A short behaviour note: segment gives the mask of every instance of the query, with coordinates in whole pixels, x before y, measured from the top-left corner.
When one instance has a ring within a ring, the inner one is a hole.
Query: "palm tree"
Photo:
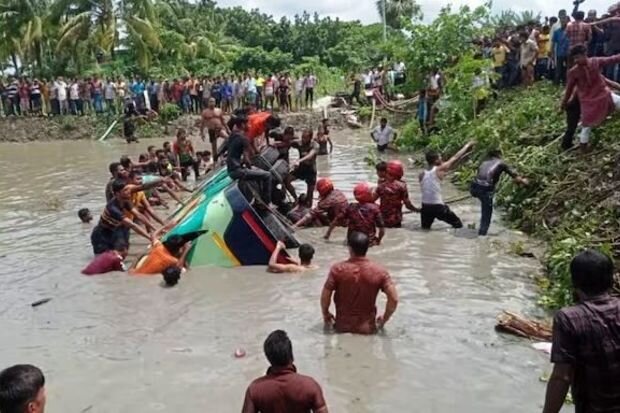
[[[47,0],[0,0],[0,38],[4,49],[10,56],[17,72],[18,71],[17,62],[18,58],[24,63],[36,62],[40,70],[43,64],[42,59],[45,22],[47,18],[49,10],[49,5]]]
[[[56,0],[53,9],[53,17],[62,23],[57,49],[59,51],[73,48],[79,43],[84,44],[91,54],[100,55],[113,54],[115,46],[119,43],[119,32],[123,31],[127,35],[125,40],[135,53],[140,66],[145,69],[150,65],[152,51],[161,47],[155,26],[156,22],[156,16],[152,0],[126,0],[119,3],[114,0]]]
[[[226,54],[233,47],[233,40],[225,36],[225,21],[223,16],[214,13],[213,9],[207,5],[192,5],[182,0],[166,0],[158,3],[158,12],[161,23],[164,27],[161,37],[165,38],[163,50],[164,54],[179,59],[183,57],[196,58],[207,58],[217,61],[225,60]]]
[[[376,5],[380,16],[383,20],[384,7],[385,9],[385,20],[387,25],[395,29],[402,29],[402,19],[410,20],[416,16],[420,15],[421,9],[419,5],[413,0],[377,0]]]

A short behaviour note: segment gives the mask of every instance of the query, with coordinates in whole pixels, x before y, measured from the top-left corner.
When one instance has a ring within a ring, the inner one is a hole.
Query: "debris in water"
[[[245,349],[239,348],[235,350],[234,354],[235,358],[241,358],[245,357],[246,353]]]
[[[513,334],[521,337],[543,341],[551,341],[552,335],[552,331],[550,327],[543,323],[526,319],[526,318],[520,315],[505,310],[497,318],[496,330],[507,333]]]
[[[52,300],[52,298],[46,298],[39,300],[32,303],[31,306],[33,307],[37,307],[41,305],[45,304]]]

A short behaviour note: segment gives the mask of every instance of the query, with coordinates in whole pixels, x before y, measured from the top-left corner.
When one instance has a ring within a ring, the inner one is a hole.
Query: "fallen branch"
[[[540,322],[529,320],[520,315],[504,310],[497,318],[496,330],[503,332],[530,339],[542,341],[551,341],[552,337],[552,331],[549,325]]]

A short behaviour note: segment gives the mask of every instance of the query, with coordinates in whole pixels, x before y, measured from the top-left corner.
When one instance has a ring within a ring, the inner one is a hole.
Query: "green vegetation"
[[[402,145],[414,150],[436,149],[446,153],[453,153],[469,140],[475,140],[477,144],[473,153],[454,176],[455,181],[464,189],[468,187],[479,163],[491,149],[500,148],[506,160],[531,181],[529,186],[522,187],[505,180],[499,187],[496,200],[505,210],[506,218],[518,228],[548,241],[548,249],[544,260],[549,275],[539,281],[543,292],[540,303],[548,308],[557,308],[572,302],[568,264],[576,252],[586,247],[597,247],[618,259],[620,255],[620,185],[617,180],[620,175],[620,145],[617,140],[620,129],[620,119],[613,119],[594,131],[594,153],[582,155],[576,151],[562,154],[558,145],[565,126],[564,114],[558,111],[561,90],[551,84],[539,83],[534,88],[504,91],[474,120],[467,100],[451,102],[450,108],[439,115],[438,121],[442,129],[433,135],[422,136],[412,122],[403,129]],[[458,75],[467,78],[466,69]],[[468,67],[466,63],[458,68]]]

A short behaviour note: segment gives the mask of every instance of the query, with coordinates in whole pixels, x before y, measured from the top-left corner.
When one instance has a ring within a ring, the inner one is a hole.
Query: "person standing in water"
[[[470,187],[470,194],[481,201],[481,217],[479,231],[479,236],[486,236],[490,225],[493,211],[493,200],[496,186],[503,173],[505,173],[512,177],[515,182],[522,185],[528,185],[528,180],[516,174],[502,159],[502,155],[500,150],[491,150],[488,157],[479,167],[477,174]]]
[[[385,234],[384,223],[378,204],[374,203],[372,189],[368,183],[359,183],[354,188],[354,196],[357,202],[352,203],[337,216],[331,223],[324,237],[328,241],[334,228],[342,222],[348,222],[347,237],[354,232],[360,232],[369,237],[370,246],[375,246],[380,244]]]
[[[386,228],[400,228],[402,224],[403,215],[402,210],[403,203],[410,211],[419,212],[420,210],[412,204],[410,200],[406,183],[401,180],[404,174],[404,168],[401,161],[393,160],[387,163],[387,173],[386,180],[378,185],[375,191],[374,196],[375,201],[380,198],[380,209]]]
[[[422,194],[421,225],[423,230],[430,230],[435,219],[438,219],[449,224],[456,229],[463,227],[462,221],[443,201],[441,187],[441,182],[458,161],[462,159],[475,143],[470,142],[463,147],[452,157],[448,161],[443,162],[441,155],[435,151],[431,151],[426,154],[426,160],[428,164],[428,169],[422,172],[419,176]]]
[[[208,106],[202,113],[201,117],[200,132],[203,143],[206,139],[204,130],[207,129],[211,146],[211,152],[216,162],[218,158],[216,153],[218,153],[217,140],[220,137],[226,137],[227,135],[226,124],[224,119],[224,115],[221,109],[216,107],[216,102],[214,98],[210,98],[208,101]]]
[[[346,197],[342,191],[335,189],[331,180],[327,178],[322,178],[317,181],[316,187],[319,194],[319,200],[317,206],[293,225],[293,229],[303,227],[312,222],[320,223],[322,225],[328,225],[335,220],[339,215],[345,211],[348,206],[348,202]]]
[[[388,322],[396,310],[398,303],[398,294],[395,286],[388,272],[382,267],[365,257],[371,242],[366,234],[359,232],[351,232],[348,236],[347,240],[350,258],[332,266],[322,291],[320,302],[324,321],[327,326],[334,326],[338,333],[374,334]],[[380,290],[388,297],[384,313],[377,317],[376,299]],[[336,311],[335,316],[329,311],[332,299],[333,295]]]
[[[332,153],[333,149],[333,144],[330,138],[329,125],[329,120],[326,118],[324,118],[318,128],[317,133],[316,140],[319,145],[319,151],[318,155],[327,155],[328,153]],[[329,146],[329,152],[328,149],[328,144]]]
[[[397,134],[395,130],[390,126],[388,126],[388,122],[386,118],[382,118],[380,121],[380,125],[375,128],[371,133],[371,137],[375,142],[377,146],[377,150],[380,152],[384,152],[388,148],[390,143],[395,141],[397,138]]]
[[[292,344],[286,332],[281,330],[276,330],[271,333],[265,341],[263,346],[265,355],[271,366],[267,371],[266,375],[253,381],[247,389],[241,413],[329,413],[320,385],[311,377],[298,374],[294,362]]]

